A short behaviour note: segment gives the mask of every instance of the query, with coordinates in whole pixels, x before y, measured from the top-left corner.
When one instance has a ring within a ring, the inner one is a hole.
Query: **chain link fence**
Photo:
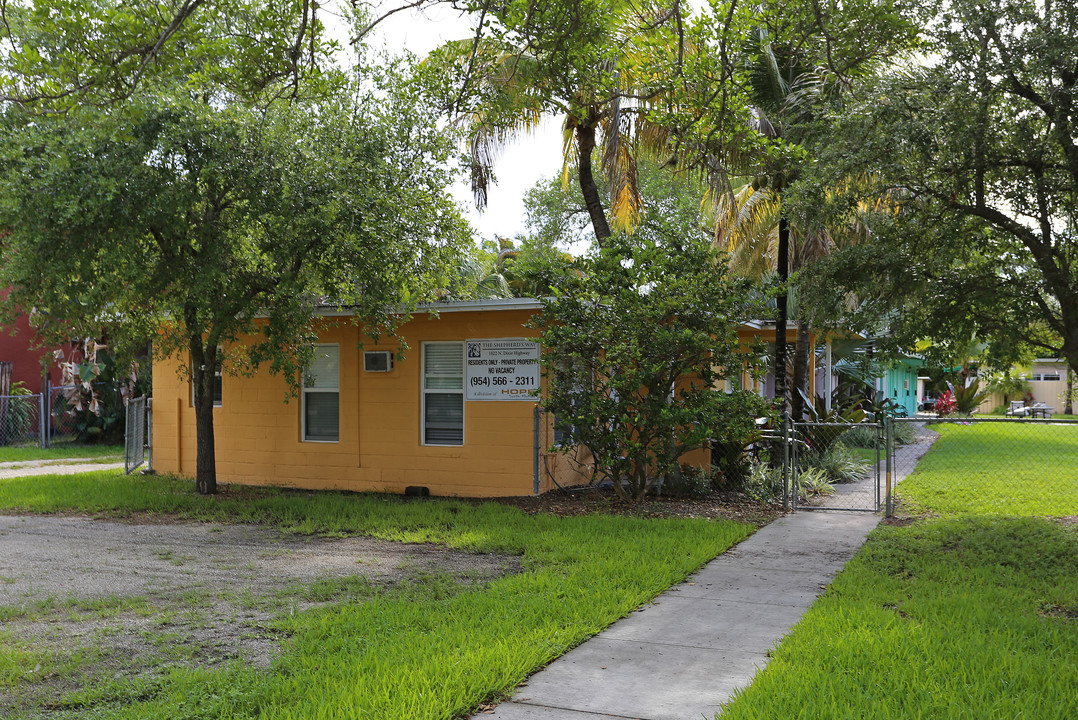
[[[50,386],[48,390],[47,404],[48,410],[48,432],[47,436],[49,444],[77,442],[79,435],[78,426],[79,422],[76,404],[73,399],[79,390],[79,386]]]
[[[900,511],[911,514],[972,512],[994,514],[1007,514],[1020,508],[1023,513],[1054,515],[1078,515],[1078,419],[990,418],[895,419],[894,429],[913,431],[919,440],[915,445],[894,448],[893,469]]]
[[[1020,512],[1048,515],[1078,516],[1078,420],[1067,418],[991,418],[880,417],[876,420],[854,424],[807,422],[762,425],[749,437],[731,441],[715,439],[709,444],[711,468],[705,491],[739,491],[754,499],[777,503],[794,510],[882,512],[890,517],[896,514],[995,513]],[[562,447],[555,418],[537,409],[534,424],[534,471],[536,492],[588,484],[590,456],[584,448]]]
[[[45,439],[45,423],[43,423],[43,395],[1,395],[0,400],[0,446],[6,447],[33,446],[43,446]]]
[[[884,423],[861,423],[857,424],[810,422],[793,423],[791,434],[788,471],[790,478],[790,504],[795,509],[823,509],[874,512],[879,511],[883,498],[881,483],[886,433]]]
[[[854,425],[831,423],[792,423],[787,440],[772,438],[772,444],[787,443],[785,471],[791,509],[884,511],[886,515],[936,513],[1007,513],[1013,508],[1033,509],[1044,514],[1078,515],[1078,421],[1071,419],[995,418],[888,418]]]
[[[115,443],[125,439],[125,428],[130,412],[118,386],[109,385],[97,388],[98,409],[96,413],[85,397],[79,397],[81,386],[56,386],[41,394],[0,395],[0,447],[20,446],[25,447],[36,446],[42,448],[58,445],[103,442]],[[135,398],[142,408],[143,424],[145,429],[146,422],[147,398]]]

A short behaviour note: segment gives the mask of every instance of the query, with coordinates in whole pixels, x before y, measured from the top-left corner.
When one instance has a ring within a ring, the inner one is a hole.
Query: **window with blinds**
[[[304,377],[303,390],[303,440],[317,442],[337,442],[339,438],[339,347],[335,345],[314,345],[314,360]]]
[[[464,342],[443,343],[423,343],[422,431],[423,445],[463,445],[464,439]]]

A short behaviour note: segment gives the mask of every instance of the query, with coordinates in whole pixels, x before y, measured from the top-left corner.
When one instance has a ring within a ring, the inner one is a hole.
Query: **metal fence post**
[[[783,468],[782,472],[783,492],[783,509],[787,511],[790,507],[790,421],[788,413],[784,410],[782,414],[783,432],[782,436],[783,442]]]
[[[145,442],[147,454],[147,470],[153,472],[153,432],[152,409],[152,398],[146,398],[146,437]]]
[[[51,381],[51,377],[46,377],[45,390],[46,433],[45,443],[47,448],[51,446],[51,440],[55,432],[53,412],[54,408],[53,395],[53,387]]]
[[[39,412],[39,446],[43,449],[48,447],[46,419],[46,394],[39,394],[38,398]]]
[[[885,426],[886,472],[886,490],[885,517],[890,518],[893,516],[893,470],[894,442],[893,419],[885,415]]]
[[[539,446],[540,440],[540,409],[537,403],[533,410],[533,491],[536,496],[540,491],[540,485],[539,464],[540,450]]]

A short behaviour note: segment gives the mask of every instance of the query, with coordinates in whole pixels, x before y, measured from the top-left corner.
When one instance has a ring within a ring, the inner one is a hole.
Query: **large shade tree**
[[[332,58],[337,48],[323,28],[321,5],[310,0],[285,0],[269,3],[258,0],[127,0],[0,0],[0,45],[0,101],[21,106],[32,112],[61,112],[82,105],[112,106],[149,84],[185,84],[198,93],[224,90],[246,99],[296,95],[314,90],[318,77],[335,74]]]
[[[902,313],[891,318],[894,331],[909,342],[923,335],[940,339],[977,335],[989,343],[992,356],[1003,359],[1032,347],[1038,354],[1065,357],[1072,368],[1078,367],[1078,139],[1074,118],[1078,113],[1078,10],[1071,4],[1008,0],[988,5],[960,0],[946,4],[928,31],[933,51],[929,64],[890,77],[845,116],[841,141],[828,149],[826,167],[834,176],[871,168],[879,173],[879,186],[867,190],[894,189],[904,195],[900,214],[877,218],[875,244],[837,256],[818,284],[856,290],[879,300],[866,308],[902,307]],[[839,196],[828,210],[841,215],[862,199],[853,192]]]
[[[201,493],[215,492],[216,480],[212,408],[214,375],[220,367],[244,373],[264,363],[296,385],[311,352],[313,306],[320,301],[349,305],[372,333],[394,329],[390,308],[407,307],[441,284],[440,274],[468,234],[453,202],[447,196],[455,144],[428,119],[422,90],[406,75],[363,73],[361,80],[347,84],[339,73],[267,76],[235,86],[177,57],[173,74],[162,72],[128,92],[84,95],[58,112],[38,113],[40,102],[13,101],[5,108],[0,146],[0,224],[8,231],[0,242],[0,284],[13,286],[3,312],[27,307],[75,326],[109,324],[113,339],[152,335],[159,355],[181,354],[193,383],[197,441],[196,485]],[[259,39],[272,44],[290,34],[268,20]],[[243,338],[248,351],[223,358],[220,350]],[[237,29],[238,51],[251,38]]]

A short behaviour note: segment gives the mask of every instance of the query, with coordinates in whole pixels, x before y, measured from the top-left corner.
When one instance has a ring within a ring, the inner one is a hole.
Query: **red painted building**
[[[26,315],[20,314],[13,325],[0,328],[0,361],[12,362],[12,383],[23,382],[25,388],[34,393],[40,393],[44,389],[46,376],[43,372],[43,361],[45,372],[50,373],[53,384],[59,384],[59,373],[53,353],[53,349],[36,347],[39,343],[36,334]],[[6,299],[8,291],[5,289],[0,295],[0,300]]]

